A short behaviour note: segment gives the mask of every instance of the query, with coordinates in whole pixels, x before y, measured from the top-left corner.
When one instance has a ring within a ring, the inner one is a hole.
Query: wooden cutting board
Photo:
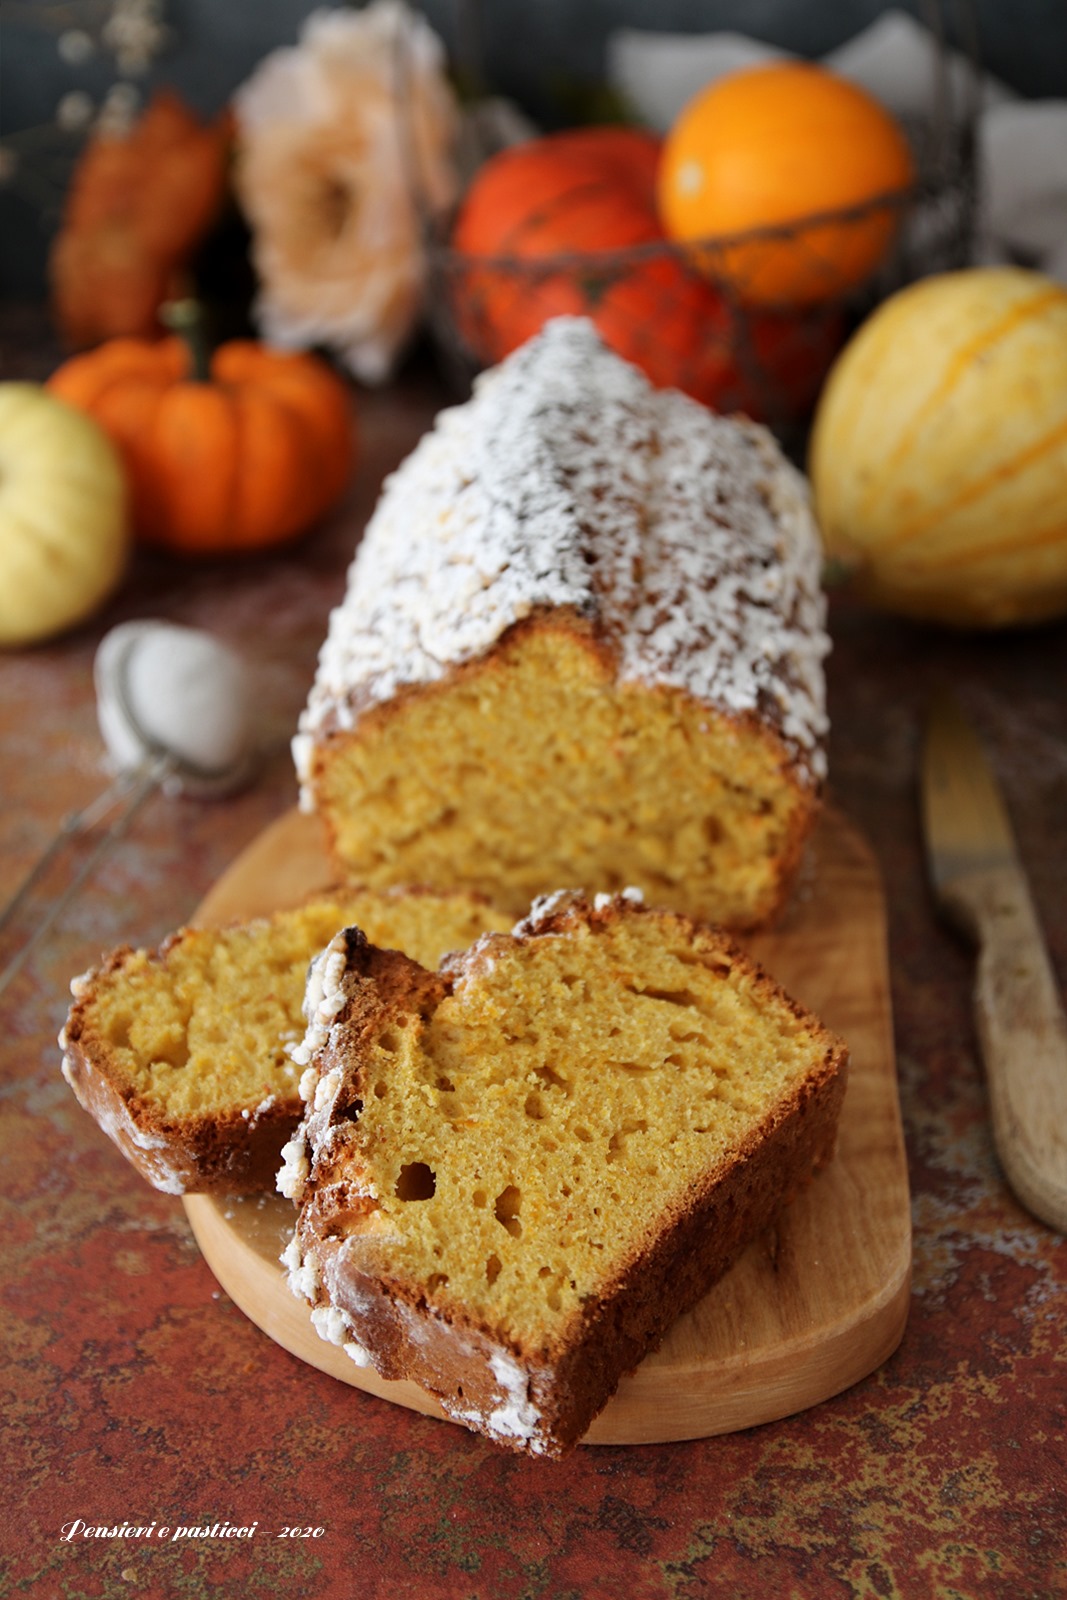
[[[592,1444],[646,1443],[716,1435],[796,1413],[845,1389],[881,1365],[900,1340],[907,1316],[911,1261],[910,1204],[895,1073],[883,895],[877,865],[864,839],[841,814],[830,811],[822,821],[789,912],[777,930],[748,941],[757,956],[793,994],[850,1043],[851,1069],[836,1158],[696,1308],[676,1325],[661,1348],[627,1378],[585,1438]],[[273,1195],[248,1199],[189,1196],[183,1201],[198,1244],[221,1285],[252,1321],[292,1354],[346,1383],[425,1414],[444,1417],[435,1402],[412,1384],[385,1381],[318,1337],[306,1306],[290,1293],[278,1259],[292,1232],[292,1206]],[[215,925],[268,912],[332,881],[315,822],[293,811],[281,818],[243,853],[201,905],[197,921]]]

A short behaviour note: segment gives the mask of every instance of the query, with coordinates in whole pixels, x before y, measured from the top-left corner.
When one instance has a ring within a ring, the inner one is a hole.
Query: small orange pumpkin
[[[497,361],[537,332],[547,318],[565,313],[590,315],[619,354],[631,356],[624,323],[616,317],[616,301],[643,269],[602,256],[602,265],[588,257],[647,244],[660,236],[654,200],[660,141],[654,134],[634,128],[601,127],[554,133],[498,153],[479,170],[465,198],[451,239],[461,269],[455,277],[454,311],[461,331],[482,360]],[[673,329],[660,329],[660,344],[671,344]],[[687,322],[687,307],[675,310],[675,321]]]
[[[149,337],[159,332],[158,309],[175,288],[174,279],[220,213],[226,190],[231,126],[228,113],[211,124],[202,124],[173,91],[160,90],[128,133],[95,133],[82,154],[68,192],[63,221],[52,248],[49,267],[55,315],[64,339],[77,349],[117,336]]]
[[[119,338],[69,360],[53,374],[48,389],[96,419],[120,450],[130,481],[135,532],[143,542],[187,554],[224,554],[276,545],[306,530],[339,498],[350,478],[355,458],[354,414],[349,389],[324,361],[310,354],[277,352],[248,339],[221,344],[209,360],[190,337],[170,337],[158,342]],[[178,306],[174,320],[189,323],[192,314]]]
[[[455,247],[472,255],[549,257],[571,250],[603,250],[641,242],[659,234],[655,209],[656,179],[662,140],[646,129],[609,125],[570,130],[546,135],[506,149],[491,157],[476,173],[455,224]]]

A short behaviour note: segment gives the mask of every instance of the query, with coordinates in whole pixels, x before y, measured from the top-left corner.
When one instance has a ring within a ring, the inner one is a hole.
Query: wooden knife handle
[[[944,899],[969,926],[980,944],[976,985],[976,1016],[987,1078],[995,1143],[1008,1180],[1021,1203],[1035,1216],[1061,1231],[1067,1231],[1067,1021],[1025,876],[1015,865],[965,873],[945,887]]]

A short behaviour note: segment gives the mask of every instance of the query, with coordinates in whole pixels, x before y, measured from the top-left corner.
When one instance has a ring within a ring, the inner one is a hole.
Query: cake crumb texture
[[[342,1311],[350,1336],[386,1377],[412,1377],[430,1390],[456,1419],[516,1448],[557,1455],[573,1446],[626,1372],[642,1358],[833,1150],[847,1057],[843,1045],[781,990],[726,935],[618,896],[600,907],[574,894],[546,900],[513,935],[488,934],[433,974],[368,947],[358,934],[339,935],[330,953],[345,952],[346,971],[336,979],[346,1000],[314,1056],[300,1133],[306,1180],[296,1185],[298,1289]]]
[[[154,951],[122,947],[73,985],[74,1001],[61,1037],[64,1073],[81,1103],[151,1182],[170,1193],[272,1189],[280,1148],[300,1119],[299,1070],[290,1053],[304,1035],[302,1011],[309,962],[344,924],[359,921],[372,937],[434,965],[447,950],[464,947],[485,929],[507,927],[507,919],[472,896],[339,889],[250,923],[219,929],[187,926]]]

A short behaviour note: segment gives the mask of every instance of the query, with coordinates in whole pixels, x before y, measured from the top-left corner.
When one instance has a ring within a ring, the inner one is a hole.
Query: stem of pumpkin
[[[210,350],[204,325],[202,310],[198,302],[190,297],[163,303],[158,314],[162,323],[182,338],[188,351],[191,367],[192,381],[206,383],[210,381]]]

